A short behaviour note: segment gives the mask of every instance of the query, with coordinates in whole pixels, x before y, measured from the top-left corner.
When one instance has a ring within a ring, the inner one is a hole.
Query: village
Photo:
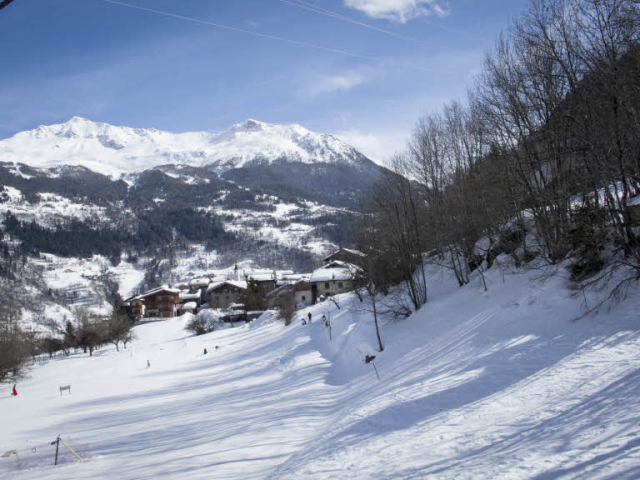
[[[290,270],[242,269],[235,265],[232,271],[224,276],[202,276],[172,285],[163,285],[148,291],[134,295],[124,300],[120,306],[121,311],[133,321],[171,318],[189,313],[195,314],[204,309],[218,310],[221,314],[220,319],[225,322],[249,321],[260,316],[265,309],[277,309],[288,315],[296,310],[310,306],[335,295],[353,290],[357,285],[362,262],[365,257],[363,253],[353,249],[340,247],[322,260],[324,265],[310,273],[296,273]]]

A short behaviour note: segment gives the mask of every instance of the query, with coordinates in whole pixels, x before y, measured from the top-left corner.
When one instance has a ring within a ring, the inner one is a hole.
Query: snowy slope
[[[494,268],[487,272],[488,293],[476,282],[459,289],[452,278],[434,267],[430,271],[430,303],[406,321],[381,326],[385,352],[376,353],[372,317],[352,293],[338,296],[339,309],[330,301],[310,308],[314,321],[305,327],[297,320],[289,327],[263,318],[251,324],[194,338],[181,331],[185,318],[136,327],[139,338],[127,352],[105,348],[92,358],[82,354],[58,358],[33,370],[30,378],[18,384],[19,397],[0,399],[0,453],[15,448],[20,457],[0,458],[0,478],[67,479],[71,478],[382,479],[452,478],[463,479],[639,478],[640,472],[640,342],[640,295],[635,285],[625,300],[590,317],[574,320],[584,310],[583,297],[575,294],[560,274],[541,284],[539,271],[503,273]],[[50,442],[59,435],[92,457],[81,463],[70,462],[53,468]],[[366,354],[375,354],[381,381],[363,360]],[[324,314],[331,319],[332,341],[319,318]],[[71,383],[73,394],[60,396],[58,386]],[[590,292],[590,305],[602,293]]]
[[[80,165],[115,178],[124,173],[138,172],[167,164],[178,164],[199,167],[212,165],[219,172],[232,168],[239,168],[253,161],[270,162],[284,158],[305,163],[333,163],[356,165],[365,162],[369,167],[371,162],[349,145],[330,135],[314,133],[299,125],[278,125],[249,120],[235,125],[220,133],[193,132],[176,134],[154,129],[145,129],[114,126],[73,116],[67,123],[39,127],[34,130],[22,132],[0,142],[0,162],[22,162],[34,167],[51,168],[63,165]]]

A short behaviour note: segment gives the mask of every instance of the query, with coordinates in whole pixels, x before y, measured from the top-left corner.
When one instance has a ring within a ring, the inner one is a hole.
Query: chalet
[[[350,291],[355,288],[356,276],[360,268],[352,264],[340,261],[334,260],[323,267],[316,270],[312,273],[310,281],[312,293],[312,303],[314,303],[322,296],[326,297]]]
[[[145,312],[145,304],[144,300],[138,298],[138,296],[133,296],[124,300],[120,306],[121,312],[132,320],[136,320],[143,317]]]
[[[205,297],[206,299],[206,294],[208,286],[212,283],[211,279],[207,277],[203,277],[201,278],[195,278],[189,282],[189,293],[195,293],[199,291],[201,294],[201,298]]]
[[[181,290],[164,286],[163,286],[152,290],[137,297],[137,299],[143,300],[145,305],[144,314],[145,317],[159,317],[165,318],[177,316],[178,306],[180,302],[179,295]]]
[[[294,308],[302,308],[312,304],[312,289],[311,284],[305,281],[298,281],[300,282],[285,284],[280,286],[266,295],[268,308],[278,307],[283,308],[285,303],[290,303],[290,306]]]
[[[276,275],[274,271],[273,273],[261,274],[252,274],[247,277],[247,282],[255,282],[258,286],[262,295],[265,295],[270,292],[276,289],[277,284],[276,279]]]
[[[312,285],[306,281],[302,280],[293,284],[296,306],[300,307],[307,306],[312,304]]]
[[[340,247],[322,260],[325,265],[333,261],[340,261],[345,262],[356,265],[362,265],[363,261],[366,256],[365,254],[357,250],[344,248],[341,245]]]
[[[209,308],[226,308],[235,303],[242,303],[247,287],[247,283],[242,281],[227,280],[225,281],[212,283],[207,289]]]

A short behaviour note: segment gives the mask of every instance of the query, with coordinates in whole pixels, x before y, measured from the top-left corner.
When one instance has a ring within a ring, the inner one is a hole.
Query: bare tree
[[[14,1],[15,0],[2,0],[4,1],[0,2],[0,10],[1,10],[6,7]]]
[[[119,344],[122,342],[125,348],[127,343],[133,339],[134,332],[132,332],[132,321],[125,315],[115,305],[109,318],[106,322],[106,332],[105,330],[106,340],[115,345],[117,351],[119,352]]]

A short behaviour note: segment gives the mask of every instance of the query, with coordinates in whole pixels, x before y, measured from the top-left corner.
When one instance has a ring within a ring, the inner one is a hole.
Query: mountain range
[[[371,167],[370,161],[351,146],[331,135],[314,133],[297,124],[285,125],[270,124],[250,119],[235,125],[220,133],[192,132],[178,134],[152,129],[131,128],[90,121],[80,117],[74,117],[65,123],[39,127],[33,130],[22,132],[0,142],[0,162],[23,162],[37,168],[51,168],[63,165],[84,166],[96,172],[114,177],[146,170],[166,164],[184,165],[201,168],[209,168],[219,173],[257,163],[269,165],[284,158],[289,162],[350,166],[366,170]]]

